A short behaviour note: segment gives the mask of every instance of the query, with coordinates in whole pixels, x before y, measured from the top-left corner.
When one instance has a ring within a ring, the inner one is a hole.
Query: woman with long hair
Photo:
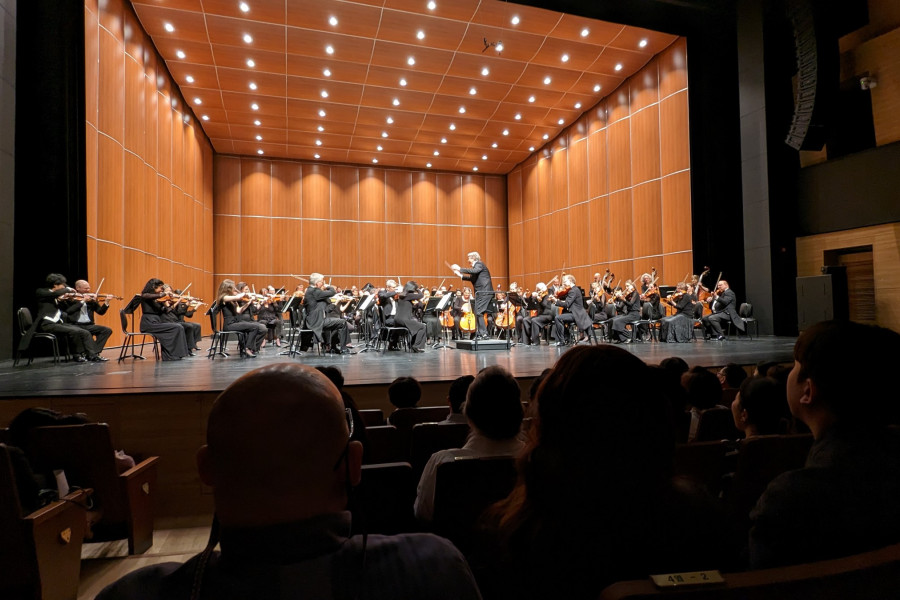
[[[184,327],[178,322],[165,322],[164,314],[173,311],[172,305],[164,300],[169,296],[164,291],[165,283],[157,278],[152,278],[145,285],[141,294],[141,303],[142,315],[140,323],[140,332],[145,333],[152,333],[159,341],[162,351],[162,361],[177,360],[190,355],[186,340]]]
[[[218,289],[216,303],[223,316],[223,330],[238,331],[246,335],[245,346],[242,350],[242,356],[255,357],[266,334],[266,325],[252,320],[252,302],[248,295],[250,287],[242,282],[236,285],[232,279],[224,279]]]
[[[412,302],[423,299],[423,294],[418,292],[418,284],[414,281],[408,281],[399,295],[397,305],[397,313],[395,316],[395,323],[409,330],[411,338],[411,351],[416,352],[423,352],[426,340],[426,328],[424,324],[416,320],[413,316],[413,312],[414,308]]]

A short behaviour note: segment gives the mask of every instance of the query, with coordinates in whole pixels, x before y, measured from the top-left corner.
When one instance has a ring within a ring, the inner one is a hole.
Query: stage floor
[[[318,356],[311,352],[291,358],[277,353],[284,349],[267,345],[256,359],[240,358],[233,344],[230,358],[207,359],[205,351],[194,357],[172,362],[155,362],[149,347],[144,350],[149,359],[117,361],[118,349],[109,349],[104,354],[110,361],[103,363],[53,363],[50,357],[39,357],[28,367],[23,360],[14,368],[11,360],[0,362],[0,398],[22,398],[48,396],[213,391],[220,391],[241,375],[257,367],[274,362],[299,362],[313,366],[334,365],[342,370],[347,386],[385,384],[400,376],[413,376],[424,382],[450,381],[462,375],[475,373],[486,366],[501,365],[518,378],[533,377],[552,365],[567,348],[543,345],[539,347],[514,346],[509,350],[485,350],[431,349],[415,354],[397,351]],[[686,344],[640,343],[620,346],[653,365],[670,356],[680,356],[692,366],[716,367],[731,362],[749,366],[763,360],[792,362],[792,351],[796,338],[765,336],[751,340],[742,338],[725,341],[698,341]],[[208,337],[200,345],[206,349],[209,343]]]

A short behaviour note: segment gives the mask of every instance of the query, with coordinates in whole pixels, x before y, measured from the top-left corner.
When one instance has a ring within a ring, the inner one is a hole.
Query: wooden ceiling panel
[[[438,169],[504,173],[551,141],[599,103],[675,39],[671,35],[494,0],[436,0],[431,10],[426,0],[244,0],[249,11],[240,10],[241,0],[133,0],[135,11],[217,152],[309,160],[368,163],[376,157],[379,165]],[[569,137],[582,135],[574,128]]]

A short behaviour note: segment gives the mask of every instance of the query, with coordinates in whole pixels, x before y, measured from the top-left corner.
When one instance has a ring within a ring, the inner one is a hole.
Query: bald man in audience
[[[111,585],[98,595],[99,600],[125,599],[204,598],[221,600],[284,598],[480,599],[480,595],[466,561],[450,542],[429,534],[350,536],[350,513],[346,511],[349,493],[361,478],[362,444],[349,440],[352,433],[339,392],[325,376],[308,366],[281,362],[251,372],[231,384],[218,398],[208,420],[207,444],[198,450],[197,461],[201,480],[213,488],[217,520],[207,550],[183,564],[167,563],[141,568]],[[218,540],[222,551],[212,550]]]

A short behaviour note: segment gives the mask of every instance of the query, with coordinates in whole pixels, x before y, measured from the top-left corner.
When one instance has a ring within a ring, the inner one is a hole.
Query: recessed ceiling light
[[[430,10],[435,10],[437,5],[436,4],[433,0],[430,0],[427,4],[427,8]]]
[[[389,116],[386,118],[386,122],[389,124],[395,123],[394,122],[393,117]]]
[[[428,162],[430,163],[426,163],[426,167],[430,168],[432,167],[432,163]]]
[[[253,39],[251,35],[249,34],[244,34],[243,37],[243,41],[248,44],[251,44],[253,41]]]
[[[563,125],[565,121],[563,121],[565,120],[561,118],[558,120],[558,124],[561,125]]]
[[[166,22],[164,25],[165,30],[170,33],[174,32],[175,30],[174,26],[170,23]]]
[[[488,156],[486,155],[482,155],[482,160],[487,160]]]
[[[643,48],[647,46],[648,45],[648,41],[645,37],[644,39],[641,39],[638,45],[641,48]]]
[[[481,71],[482,76],[488,76],[490,72],[488,68],[486,67],[484,67]]]
[[[533,95],[529,97],[528,100],[529,103],[534,103],[535,101],[535,95],[534,97]]]
[[[512,25],[516,25],[519,24],[520,20],[518,16],[516,15],[514,15],[511,19],[511,23]]]
[[[195,80],[193,76],[189,75],[187,75],[186,78],[187,83],[194,83]]]
[[[330,55],[334,54],[334,50],[333,46],[329,45],[325,48],[326,53]]]
[[[321,108],[318,112],[318,114],[319,116],[324,118],[326,116],[326,112],[322,109]]]
[[[319,125],[317,128],[318,131],[320,132],[324,132],[325,128],[323,126]]]
[[[200,105],[202,104],[202,100],[198,97],[195,97],[193,100],[195,104]]]
[[[202,115],[202,120],[207,121],[209,120],[209,116],[207,115]]]
[[[509,131],[508,129],[504,129],[502,132],[502,135],[507,136],[509,135]]]
[[[451,130],[455,130],[456,128],[455,124],[453,123],[452,122],[449,126],[450,131]]]
[[[380,145],[378,145],[377,148],[378,151],[382,151],[383,149],[384,148]]]
[[[255,111],[259,109],[259,105],[256,103],[252,103],[251,105],[251,109]]]
[[[184,59],[186,58],[186,54],[181,50],[177,50],[176,52],[176,56],[180,59]]]
[[[504,48],[504,47],[503,43],[498,41],[495,46],[496,51],[498,52],[502,52]]]
[[[332,74],[332,73],[329,68],[325,68],[323,71],[323,75],[326,77],[330,77]]]
[[[255,61],[252,59],[247,59],[246,64],[249,68],[254,68],[256,65]]]
[[[521,120],[522,116],[520,113],[518,113],[514,115],[515,120]]]
[[[464,106],[460,106],[459,108],[459,112],[460,114],[464,114],[466,111],[465,107]]]
[[[473,171],[477,171],[479,170],[477,166],[474,166],[473,169]]]
[[[582,29],[580,33],[581,37],[587,37],[589,34],[590,33],[589,29],[585,27],[585,28]]]
[[[335,16],[331,16],[329,19],[329,24],[333,26],[337,26],[338,24],[338,20]]]
[[[386,132],[382,132],[381,136],[382,138],[386,138],[388,137],[388,133]]]
[[[320,154],[316,153],[315,152],[314,157],[315,159],[319,159],[320,158]]]
[[[474,95],[478,93],[477,92],[476,88],[472,87],[471,89],[470,87],[469,93],[470,95]]]
[[[373,158],[372,161],[374,163],[378,163],[378,159],[377,158]]]
[[[255,126],[261,126],[261,121],[259,120],[255,120],[254,123]]]
[[[245,13],[250,11],[250,7],[249,6],[246,2],[240,2],[239,5],[240,10]]]
[[[329,96],[328,92],[326,90],[322,90],[320,95],[321,95],[322,98],[328,98]]]
[[[399,106],[400,104],[400,102],[398,98],[394,98],[392,101],[392,105],[395,106]]]
[[[398,83],[402,86],[406,86],[407,85],[407,81],[405,78],[401,78]]]
[[[622,70],[623,66],[621,63],[617,63],[614,68],[617,72]]]
[[[552,80],[550,76],[546,76],[543,81],[543,82],[545,85],[549,85],[550,84]]]
[[[442,138],[441,141],[442,144],[446,144],[447,143],[447,139],[446,138]]]
[[[422,40],[425,38],[425,33],[423,30],[419,30],[416,34],[417,39]]]
[[[258,149],[257,152],[259,155],[263,155],[264,153],[265,152],[261,149]]]
[[[433,153],[434,156],[438,156],[440,155],[439,151],[435,150]]]
[[[595,92],[599,92],[601,90],[601,86],[600,84],[596,84],[593,88],[594,93]]]
[[[250,82],[249,85],[249,89],[253,90],[257,90],[258,85],[253,82]]]
[[[569,59],[569,55],[567,54],[563,54],[561,57],[561,61],[565,63],[566,61],[567,63]]]
[[[407,63],[410,67],[411,66],[415,65],[415,61],[414,57],[410,56],[409,58],[408,56]]]
[[[544,134],[542,137],[542,139],[547,140],[549,138],[549,134]]]
[[[575,109],[580,109],[582,107],[582,103],[580,102],[576,102],[576,104],[574,106]]]
[[[498,146],[499,145],[495,142],[493,143],[492,144],[492,148],[497,148]]]
[[[530,146],[529,149],[529,151],[533,152],[535,149],[535,147],[534,146]]]
[[[322,141],[320,140],[316,140],[315,143],[315,145],[320,146],[322,145]]]
[[[257,141],[262,141],[263,139],[261,135],[256,135],[258,136],[255,136]]]

